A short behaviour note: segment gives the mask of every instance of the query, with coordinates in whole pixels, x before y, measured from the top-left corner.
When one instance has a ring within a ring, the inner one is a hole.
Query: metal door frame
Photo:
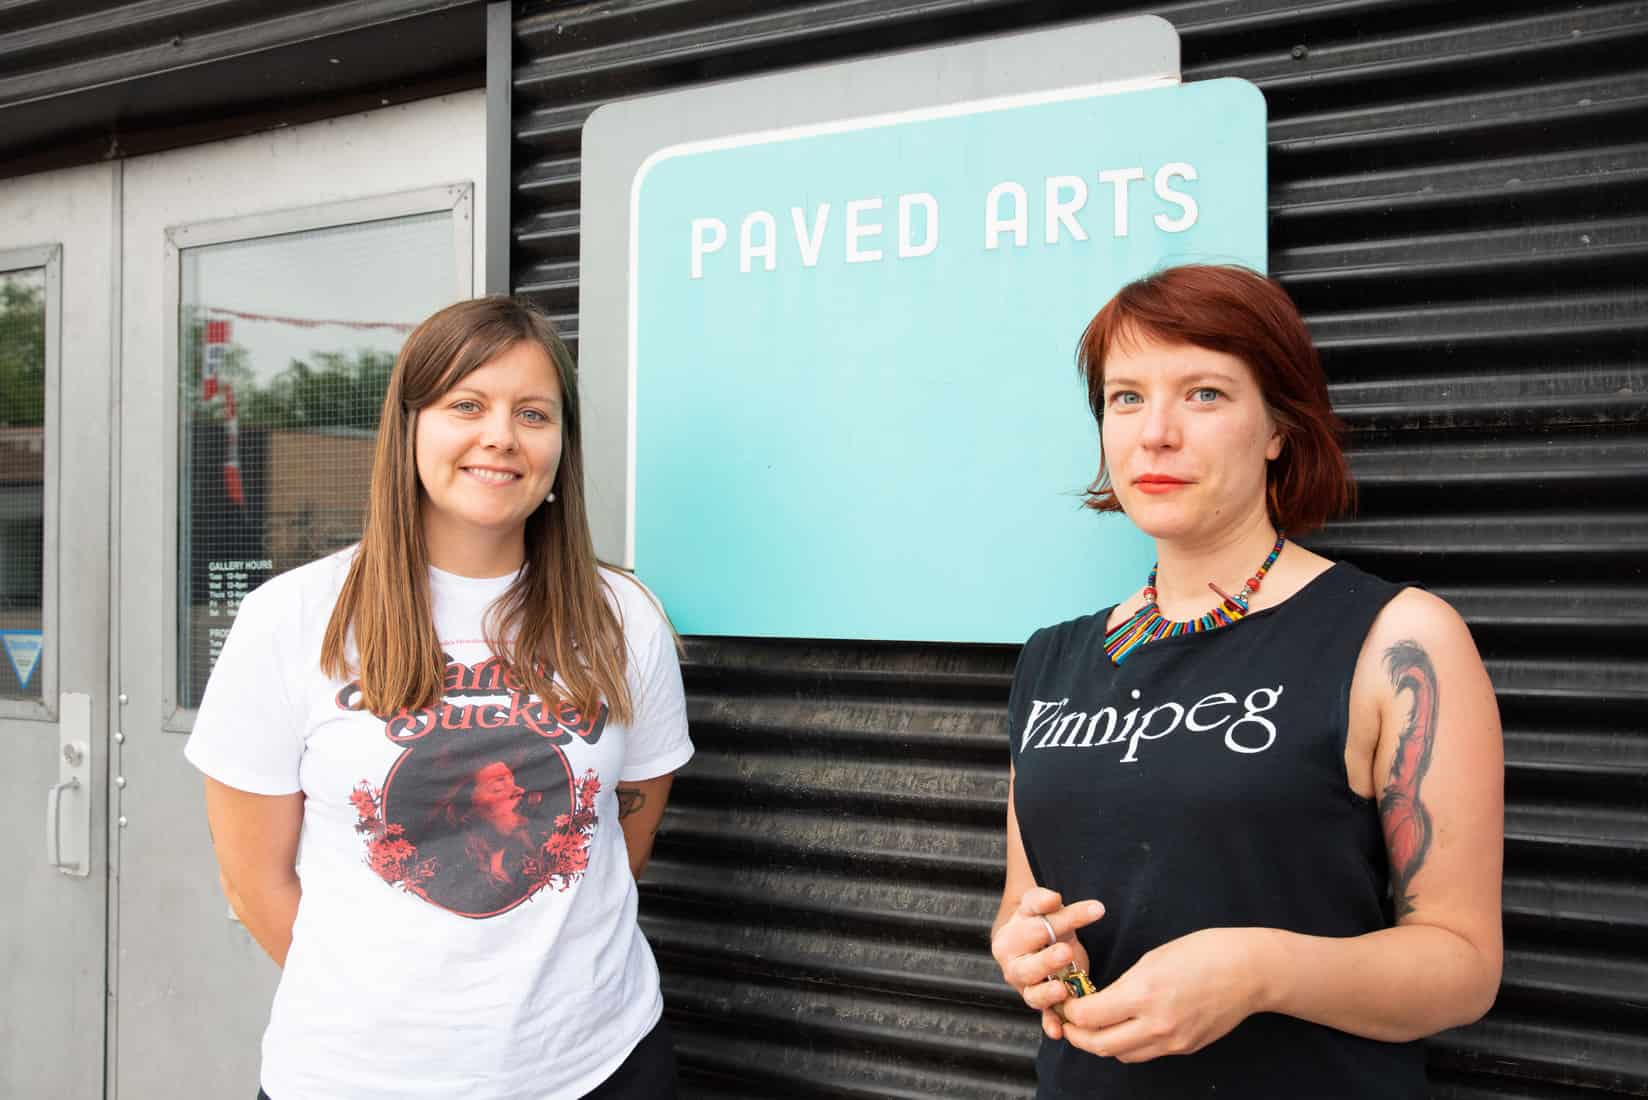
[[[7,987],[8,1006],[23,1023],[11,1035],[31,1056],[7,1070],[5,1082],[43,1099],[61,1096],[74,1099],[105,1088],[114,823],[109,812],[109,735],[114,710],[110,674],[110,594],[115,500],[112,441],[117,425],[111,396],[118,379],[116,303],[110,299],[118,256],[121,164],[64,168],[0,181],[6,225],[0,270],[44,269],[45,318],[41,504],[41,649],[40,699],[0,699],[10,796],[15,795],[14,866],[22,877],[13,882],[15,934],[28,971]],[[59,997],[67,1033],[52,1021],[60,1006],[25,1011]],[[56,827],[63,848],[59,865],[48,849]],[[41,830],[41,801],[58,812]],[[63,748],[78,743],[70,760]]]
[[[107,1096],[144,1100],[173,1092],[180,1079],[202,1095],[256,1091],[259,1041],[278,973],[240,925],[232,921],[220,892],[203,814],[200,778],[180,753],[193,718],[178,691],[179,406],[182,249],[451,210],[455,260],[467,276],[458,285],[473,295],[482,269],[485,212],[473,195],[485,172],[484,94],[478,90],[126,160],[122,194],[121,423],[113,486],[120,518],[112,552],[115,575],[111,662],[124,726],[113,747],[114,803],[123,821],[111,873]]]

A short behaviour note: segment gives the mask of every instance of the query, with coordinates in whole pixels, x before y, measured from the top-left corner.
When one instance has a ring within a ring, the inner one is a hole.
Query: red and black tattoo
[[[1432,836],[1431,818],[1420,798],[1420,785],[1428,769],[1434,745],[1440,694],[1431,660],[1422,646],[1411,640],[1396,643],[1386,651],[1385,662],[1396,693],[1411,695],[1411,711],[1398,741],[1388,780],[1378,803],[1389,858],[1392,896],[1397,919],[1413,912],[1415,899],[1408,889],[1425,861]]]

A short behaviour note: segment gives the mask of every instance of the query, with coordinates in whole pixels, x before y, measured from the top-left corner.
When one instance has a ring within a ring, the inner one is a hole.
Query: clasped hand
[[[1020,993],[1026,1004],[1041,1013],[1043,1030],[1053,1040],[1063,1037],[1061,1017],[1055,1007],[1071,997],[1064,984],[1051,976],[1069,962],[1086,971],[1089,958],[1075,931],[1103,917],[1103,905],[1091,899],[1066,906],[1057,892],[1034,886],[1023,894],[1012,916],[998,928],[992,938],[992,953],[1007,983]],[[1048,939],[1051,925],[1053,940]]]
[[[1254,929],[1207,928],[1169,942],[1147,953],[1117,979],[1088,997],[1074,998],[1051,973],[1071,960],[1086,970],[1087,954],[1075,937],[1075,930],[1095,921],[1104,912],[1098,902],[1080,902],[1066,907],[1053,891],[1035,888],[1025,893],[1014,916],[999,929],[991,945],[1007,983],[1019,990],[1027,1005],[1040,1011],[1044,1033],[1095,1055],[1134,1064],[1166,1055],[1194,1053],[1223,1036],[1260,1007],[1260,986],[1254,965]],[[1037,916],[1045,916],[1053,925],[1058,941],[1049,946],[1046,928]]]

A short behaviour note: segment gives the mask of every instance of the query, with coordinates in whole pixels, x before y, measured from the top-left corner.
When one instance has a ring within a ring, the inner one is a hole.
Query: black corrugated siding
[[[998,0],[909,0],[767,3],[745,0],[611,0],[595,4],[517,4],[514,43],[514,287],[540,300],[576,336],[580,123],[597,104],[629,94],[1098,15],[1157,12],[1181,32],[1186,80],[1238,75],[1263,87],[1270,107],[1272,269],[1300,302],[1324,352],[1337,406],[1350,423],[1363,506],[1312,544],[1389,577],[1424,581],[1469,619],[1500,695],[1507,755],[1506,975],[1498,1004],[1483,1022],[1432,1041],[1433,1095],[1458,1100],[1648,1095],[1648,577],[1648,364],[1648,186],[1648,5],[1623,3],[1224,0],[1148,7]],[[698,758],[680,778],[644,891],[643,919],[660,957],[688,1095],[708,1097],[1029,1097],[1036,1024],[1001,984],[984,942],[1000,887],[1007,768],[1003,716],[1014,651],[1008,648],[693,639],[687,673]]]
[[[476,0],[105,0],[0,0],[0,177],[190,144],[240,133],[365,109],[482,83],[484,52],[484,4]]]

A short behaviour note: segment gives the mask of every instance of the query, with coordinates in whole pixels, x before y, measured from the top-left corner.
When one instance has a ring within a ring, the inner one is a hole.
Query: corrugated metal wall
[[[1272,266],[1301,304],[1325,353],[1337,405],[1352,425],[1362,510],[1314,543],[1390,577],[1425,581],[1469,618],[1500,693],[1508,752],[1507,966],[1499,1004],[1484,1022],[1432,1042],[1433,1095],[1450,1098],[1648,1095],[1648,620],[1648,369],[1643,356],[1648,315],[1648,6],[1631,3],[1222,0],[1141,8],[1054,2],[613,0],[587,4],[519,3],[514,26],[514,282],[577,332],[579,125],[599,102],[641,92],[1081,17],[1154,11],[1182,34],[1186,80],[1240,76],[1264,88],[1270,107]],[[659,952],[689,1096],[1029,1097],[1036,1024],[999,982],[984,941],[998,895],[1007,763],[1002,719],[1014,652],[1003,648],[693,640],[687,674],[699,757],[679,782],[644,893],[645,924]]]
[[[314,118],[343,114],[480,83],[484,56],[483,6],[480,0],[58,0],[0,0],[0,177],[168,148]]]

